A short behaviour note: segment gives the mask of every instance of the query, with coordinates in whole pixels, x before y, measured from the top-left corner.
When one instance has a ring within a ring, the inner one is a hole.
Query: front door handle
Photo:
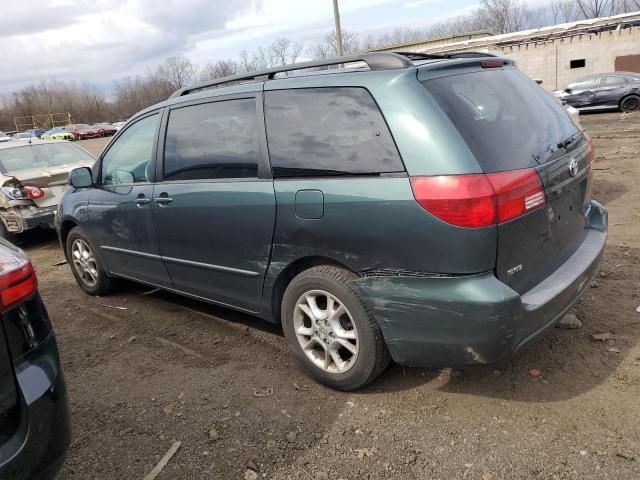
[[[150,203],[150,199],[141,194],[135,199],[135,203],[139,206],[142,206]]]

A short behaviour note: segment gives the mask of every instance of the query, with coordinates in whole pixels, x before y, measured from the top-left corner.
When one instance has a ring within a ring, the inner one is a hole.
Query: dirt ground
[[[76,285],[67,265],[55,266],[64,257],[51,233],[29,235],[26,249],[37,267],[41,291],[55,325],[72,408],[73,440],[61,478],[65,480],[143,478],[177,439],[183,443],[158,479],[365,479],[640,479],[640,312],[635,312],[640,303],[640,116],[613,113],[583,116],[582,122],[597,147],[593,196],[609,207],[611,236],[599,276],[575,310],[584,325],[578,330],[554,329],[523,354],[505,364],[461,371],[391,368],[371,386],[356,393],[338,393],[311,382],[294,363],[279,329],[248,316],[127,283],[119,293],[105,298],[86,297]],[[589,336],[609,331],[614,338],[606,342],[594,342]],[[83,146],[96,152],[103,147],[101,141],[85,141]],[[528,374],[533,367],[543,372],[539,379]],[[255,396],[266,388],[274,389],[271,396]]]

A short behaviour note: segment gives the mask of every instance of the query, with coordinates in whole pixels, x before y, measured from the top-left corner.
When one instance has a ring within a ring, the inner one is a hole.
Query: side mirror
[[[87,167],[80,167],[72,170],[69,175],[68,180],[69,184],[76,188],[84,188],[92,186],[93,182],[91,169]]]

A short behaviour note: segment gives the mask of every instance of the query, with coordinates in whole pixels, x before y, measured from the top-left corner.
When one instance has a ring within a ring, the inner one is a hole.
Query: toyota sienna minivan
[[[72,170],[69,188],[58,207],[57,224],[60,240],[79,286],[91,295],[106,295],[121,277],[281,322],[288,345],[303,368],[319,382],[342,391],[359,388],[376,378],[392,360],[403,365],[439,367],[494,363],[518,351],[558,321],[586,290],[599,265],[607,234],[607,211],[591,198],[593,145],[559,104],[506,58],[470,52],[444,55],[374,53],[292,65],[215,80],[179,90],[168,99],[137,114],[113,137],[94,167]]]

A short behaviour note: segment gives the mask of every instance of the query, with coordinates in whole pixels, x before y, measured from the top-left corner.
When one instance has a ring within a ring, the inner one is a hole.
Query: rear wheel
[[[623,98],[620,103],[620,109],[624,112],[631,112],[640,110],[640,96],[634,95],[630,95]]]
[[[74,276],[80,287],[88,294],[102,296],[108,294],[112,289],[113,282],[106,272],[96,255],[93,247],[88,240],[80,227],[74,227],[69,234],[66,242],[67,258]]]
[[[284,294],[281,313],[284,332],[288,344],[302,368],[320,383],[339,390],[353,390],[368,384],[381,374],[391,361],[379,327],[353,283],[357,277],[349,271],[334,266],[318,266],[303,272],[292,280]]]

